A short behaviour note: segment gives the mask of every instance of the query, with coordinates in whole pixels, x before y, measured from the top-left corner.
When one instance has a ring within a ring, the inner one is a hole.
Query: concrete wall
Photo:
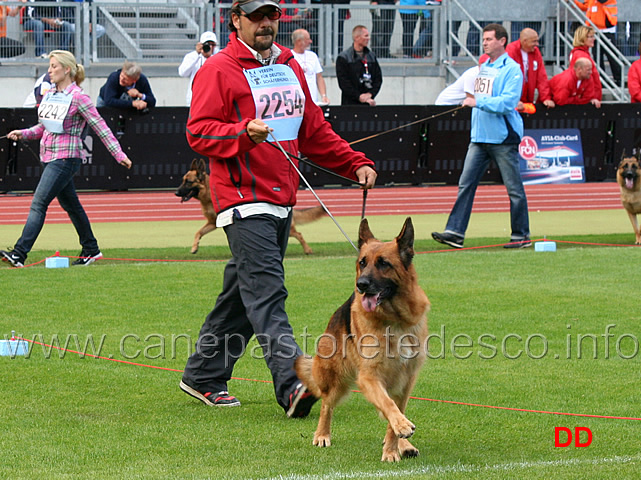
[[[446,85],[443,77],[438,76],[438,70],[434,67],[397,64],[383,64],[382,68],[383,72],[383,86],[377,98],[378,105],[419,105],[432,104],[438,94]],[[46,72],[46,64],[44,60],[41,66],[0,66],[3,71],[0,77],[0,108],[11,108],[22,107],[25,99],[32,90],[35,82],[39,76]],[[143,66],[143,72],[148,76],[159,106],[184,106],[186,93],[189,86],[189,79],[178,77],[177,66]],[[82,86],[95,102],[99,91],[109,73],[120,68],[119,64],[109,66],[92,66],[87,72],[87,77]],[[324,74],[331,103],[339,106],[341,95],[333,66],[325,70]]]

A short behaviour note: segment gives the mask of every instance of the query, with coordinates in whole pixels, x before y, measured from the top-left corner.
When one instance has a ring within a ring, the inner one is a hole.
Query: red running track
[[[123,222],[146,221],[198,220],[203,218],[198,200],[193,199],[183,204],[171,191],[154,191],[156,192],[80,193],[80,199],[92,222]],[[535,211],[622,209],[618,185],[614,183],[587,183],[583,184],[549,185],[536,185],[526,187],[529,209]],[[449,213],[456,197],[457,187],[450,186],[426,187],[378,187],[368,193],[366,214],[371,215],[401,214],[405,215]],[[357,188],[319,189],[317,194],[335,216],[360,215],[362,207],[362,192]],[[479,186],[475,200],[473,212],[509,212],[509,201],[504,187],[500,185]],[[15,196],[11,195],[0,195],[0,225],[23,224],[27,217],[32,195]],[[68,223],[68,218],[55,199],[50,207],[47,216],[47,223]],[[298,195],[298,209],[318,205],[311,191],[301,190]]]

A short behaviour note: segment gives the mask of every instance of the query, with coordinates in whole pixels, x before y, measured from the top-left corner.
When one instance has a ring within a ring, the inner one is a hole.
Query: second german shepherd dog
[[[330,429],[333,410],[342,398],[346,396],[354,382],[388,423],[383,445],[382,461],[398,461],[403,457],[415,457],[420,452],[407,439],[414,433],[415,425],[404,415],[409,397],[426,356],[427,315],[430,305],[428,298],[418,283],[417,274],[412,262],[414,254],[414,228],[408,216],[399,235],[391,242],[383,243],[374,237],[365,218],[361,221],[359,232],[359,254],[356,266],[356,287],[350,298],[333,314],[324,335],[319,338],[316,357],[298,356],[295,365],[296,373],[311,393],[322,400],[319,422],[313,440],[314,445],[322,447],[331,446]]]
[[[191,250],[192,255],[198,252],[199,247],[199,243],[202,237],[216,229],[216,219],[217,215],[214,209],[211,197],[211,191],[209,187],[209,176],[206,171],[205,161],[202,159],[194,159],[189,170],[183,177],[183,181],[175,193],[176,196],[181,197],[181,202],[189,201],[192,198],[196,198],[200,201],[202,212],[208,222],[197,231],[194,240]],[[290,230],[290,236],[296,238],[301,244],[305,254],[309,255],[313,253],[311,248],[306,242],[302,234],[296,230],[296,225],[308,224],[325,216],[325,212],[321,206],[304,209],[294,209]]]
[[[641,174],[640,170],[641,152],[638,148],[636,156],[626,156],[625,150],[617,170],[617,181],[620,187],[621,199],[623,206],[627,212],[635,233],[635,243],[641,246],[641,233],[637,218],[637,214],[641,213]]]

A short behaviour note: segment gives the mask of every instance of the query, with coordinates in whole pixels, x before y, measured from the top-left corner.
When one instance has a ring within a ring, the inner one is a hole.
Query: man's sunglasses
[[[247,18],[252,22],[256,23],[262,21],[266,17],[272,21],[278,20],[282,14],[280,10],[274,10],[267,13],[264,13],[259,11],[255,11],[249,14],[240,14]]]

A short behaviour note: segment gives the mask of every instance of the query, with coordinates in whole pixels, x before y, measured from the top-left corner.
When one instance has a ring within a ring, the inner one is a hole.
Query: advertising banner
[[[585,183],[585,172],[580,130],[576,129],[536,129],[526,130],[519,146],[519,157],[521,174],[524,185],[559,183]]]

